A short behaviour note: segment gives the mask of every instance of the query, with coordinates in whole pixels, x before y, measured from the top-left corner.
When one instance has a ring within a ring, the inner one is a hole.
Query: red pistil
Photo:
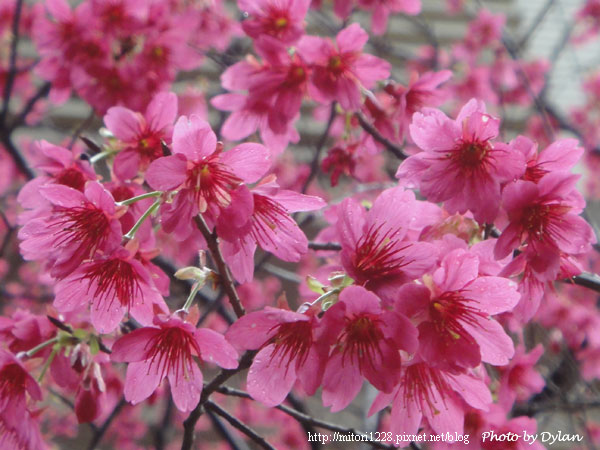
[[[375,367],[373,362],[378,354],[380,358],[384,358],[379,346],[381,341],[384,337],[379,325],[379,320],[367,314],[362,314],[351,319],[346,317],[346,325],[344,330],[338,340],[338,345],[343,349],[342,366],[347,356],[350,358],[351,362],[357,362],[362,374],[365,364],[370,364],[373,369]]]
[[[121,305],[129,309],[133,303],[136,296],[141,297],[143,293],[140,284],[140,278],[133,266],[126,261],[118,258],[93,263],[80,278],[82,280],[86,278],[96,282],[96,288],[93,295],[99,300],[98,305],[102,303],[105,309],[110,308],[115,299],[115,295]]]
[[[490,164],[489,152],[492,148],[488,142],[474,141],[461,141],[460,145],[451,150],[448,156],[462,171],[470,174],[475,172],[479,172],[483,170],[487,171],[487,164]]]
[[[385,233],[381,233],[381,229],[383,225],[372,225],[357,243],[355,253],[352,261],[356,272],[360,275],[358,282],[366,284],[368,281],[385,278],[390,275],[398,274],[402,267],[410,263],[399,253],[409,247],[410,244],[403,245],[394,239],[399,230],[388,229]]]
[[[481,318],[487,318],[485,314],[467,303],[467,301],[462,295],[460,291],[453,291],[444,293],[432,301],[429,307],[429,312],[431,320],[441,336],[448,335],[448,343],[457,339],[464,339],[468,341],[473,341],[473,337],[464,329],[460,322],[464,322],[476,327],[480,327],[479,322]]]
[[[54,242],[54,246],[59,246],[65,244],[78,244],[80,251],[83,251],[85,257],[92,256],[96,249],[102,246],[107,238],[110,231],[110,226],[109,221],[104,212],[90,203],[82,206],[60,209],[57,212],[57,221],[50,225],[55,231],[56,238]]]
[[[194,363],[191,350],[195,350],[198,355],[200,355],[200,350],[193,336],[188,332],[178,327],[162,328],[154,337],[149,340],[145,347],[145,350],[150,350],[149,355],[150,363],[148,369],[148,373],[156,364],[156,371],[160,373],[161,379],[170,373],[174,373],[175,377],[176,383],[180,380],[182,375],[186,381],[189,377]]]
[[[236,176],[224,165],[219,162],[217,155],[212,155],[197,163],[188,169],[186,187],[194,192],[194,196],[199,205],[201,213],[205,212],[208,204],[213,204],[222,207],[227,207],[231,202],[231,194],[243,181]]]
[[[277,331],[275,335],[263,345],[263,347],[272,343],[275,347],[271,355],[271,361],[275,356],[279,356],[280,364],[287,359],[286,368],[286,373],[292,362],[296,361],[298,365],[302,365],[306,360],[313,342],[312,333],[312,327],[310,321],[297,321],[295,322],[288,322],[276,325]]]
[[[406,368],[403,382],[405,395],[404,396],[404,407],[408,409],[408,403],[412,402],[416,403],[421,411],[429,409],[432,416],[439,413],[434,404],[440,401],[445,402],[444,394],[452,391],[448,383],[437,370],[433,370],[423,363],[417,363]],[[436,398],[436,390],[441,398]]]

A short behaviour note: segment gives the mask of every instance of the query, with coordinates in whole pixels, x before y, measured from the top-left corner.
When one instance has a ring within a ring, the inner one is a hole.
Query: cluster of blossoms
[[[95,423],[104,434],[117,412],[122,415],[108,436],[121,448],[134,448],[148,430],[137,404],[167,398],[166,423],[174,405],[185,424],[184,448],[190,448],[195,424],[205,409],[230,418],[218,405],[231,390],[222,383],[246,368],[244,395],[269,408],[319,393],[323,405],[336,413],[350,406],[369,382],[368,416],[389,411],[379,426],[401,437],[422,432],[474,436],[475,447],[494,448],[476,438],[484,431],[536,433],[536,419],[520,414],[519,407],[547,386],[536,366],[545,349],[527,339],[527,324],[538,323],[554,331],[547,348],[582,361],[582,376],[589,381],[600,376],[600,343],[595,300],[577,287],[559,285],[585,271],[598,271],[598,258],[590,254],[597,237],[582,215],[586,204],[572,169],[583,160],[592,168],[599,158],[573,139],[552,139],[530,124],[531,136],[504,140],[498,111],[508,106],[527,105],[543,88],[545,63],[514,61],[502,46],[503,17],[481,10],[470,24],[465,39],[447,54],[427,46],[411,63],[408,84],[393,81],[391,63],[364,50],[370,35],[357,23],[348,24],[356,10],[371,13],[373,35],[385,34],[390,14],[419,14],[420,0],[334,1],[333,11],[341,22],[333,37],[305,34],[309,9],[327,8],[309,0],[237,0],[244,19],[239,25],[230,19],[222,2],[88,0],[72,9],[65,0],[49,0],[22,11],[0,5],[0,32],[23,13],[22,33],[30,35],[41,57],[34,70],[48,83],[51,103],[66,101],[74,90],[103,119],[100,144],[87,137],[85,150],[76,143],[30,142],[27,157],[37,174],[24,184],[6,163],[7,178],[20,186],[2,221],[18,225],[19,253],[26,262],[17,271],[0,265],[0,280],[20,277],[31,289],[8,284],[0,293],[15,299],[0,318],[0,443],[3,448],[45,449],[46,434],[75,436],[77,423]],[[174,94],[170,86],[180,71],[193,69],[239,42],[252,42],[253,55],[224,64],[219,92],[209,102],[223,115],[219,127],[210,126],[203,96]],[[280,430],[270,440],[282,448],[305,448],[304,430],[287,415],[237,402],[235,416],[252,425],[274,423]],[[310,105],[325,128],[311,167],[294,162],[302,109]],[[29,79],[11,76],[8,85],[26,99],[34,95]],[[585,147],[591,149],[598,140],[593,120],[581,121]],[[46,414],[56,398],[71,406],[75,414]],[[578,112],[581,117],[598,108],[591,103]],[[221,372],[208,384],[204,378],[217,369]],[[314,181],[320,168],[325,175],[320,185]],[[286,264],[269,263],[273,256]]]

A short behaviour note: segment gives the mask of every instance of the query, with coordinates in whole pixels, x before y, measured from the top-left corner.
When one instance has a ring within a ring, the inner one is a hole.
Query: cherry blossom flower
[[[131,251],[126,248],[120,247],[107,255],[84,263],[69,275],[56,284],[54,305],[59,311],[64,312],[77,310],[89,304],[92,324],[101,333],[108,333],[114,331],[126,313],[130,313],[141,325],[151,325],[156,312],[169,312],[160,294],[154,285],[150,274],[141,262],[134,258],[136,251]]]
[[[310,0],[238,0],[238,5],[241,10],[249,14],[251,16],[242,22],[242,28],[247,35],[255,39],[265,35],[271,36],[288,45],[294,44],[304,33],[304,20],[310,4]]]
[[[397,295],[404,300],[401,304],[401,309],[408,317],[418,322],[419,336],[419,354],[429,365],[443,368],[445,370],[456,370],[462,368],[477,367],[482,361],[499,366],[507,364],[514,353],[513,343],[500,324],[489,317],[510,310],[518,303],[520,298],[516,283],[506,278],[491,276],[478,276],[479,260],[477,256],[462,249],[456,249],[447,254],[433,276],[425,281],[425,285],[406,285]]]
[[[437,249],[432,243],[416,242],[406,239],[410,224],[415,221],[419,211],[413,193],[400,188],[393,188],[383,192],[375,201],[368,213],[356,200],[348,199],[343,202],[339,211],[337,226],[342,246],[341,261],[349,276],[353,278],[357,284],[375,292],[385,300],[393,302],[396,297],[397,289],[404,284],[417,278],[433,267],[437,259]]]
[[[174,403],[181,412],[189,412],[198,404],[203,387],[203,375],[194,359],[195,355],[202,361],[215,363],[224,368],[232,369],[237,367],[237,353],[221,334],[209,329],[198,328],[176,317],[164,318],[155,315],[155,326],[137,329],[116,341],[112,350],[111,359],[116,362],[128,362],[124,393],[127,401],[136,404],[148,398],[158,387],[164,378],[168,378]]]
[[[262,310],[248,314],[235,322],[227,331],[226,338],[237,348],[243,350],[259,350],[255,357],[248,373],[247,388],[253,398],[268,406],[275,406],[284,401],[297,380],[308,395],[313,395],[321,383],[329,348],[325,340],[321,339],[320,322],[312,310],[305,314],[267,306]]]
[[[418,358],[402,367],[400,381],[392,393],[380,392],[369,409],[369,416],[382,409],[391,403],[392,407],[390,428],[392,432],[397,435],[405,434],[412,435],[416,434],[423,419],[436,434],[446,433],[462,435],[464,430],[464,416],[470,407],[486,411],[493,400],[488,388],[483,380],[472,373],[454,373],[430,366]]]
[[[217,143],[216,137],[209,124],[197,116],[193,115],[189,117],[182,116],[176,123],[173,134],[173,155],[159,158],[150,165],[146,174],[147,183],[155,189],[163,191],[177,191],[171,204],[165,204],[161,207],[162,227],[167,233],[173,233],[180,241],[189,237],[193,229],[192,218],[199,213],[206,214],[210,220],[215,221],[222,209],[231,204],[233,194],[244,182],[249,183],[257,181],[270,168],[269,152],[263,145],[251,143],[244,143],[224,153],[222,144]],[[252,210],[251,205],[245,205],[234,218],[234,225],[240,226],[246,223]]]
[[[326,311],[323,321],[325,339],[334,343],[334,348],[327,363],[323,377],[323,405],[331,407],[332,412],[340,411],[350,404],[362,386],[364,376],[376,389],[390,393],[399,381],[401,365],[400,349],[413,353],[417,347],[417,331],[407,318],[395,311],[382,310],[378,296],[359,286],[351,286],[342,290],[339,296],[339,301]]]
[[[52,208],[36,218],[26,223],[19,233],[22,255],[29,260],[43,260],[51,269],[51,274],[56,277],[63,277],[74,271],[84,260],[93,256],[98,251],[110,251],[120,244],[122,237],[121,225],[118,220],[120,214],[111,195],[98,182],[87,182],[84,193],[63,185],[48,185],[40,188],[41,195],[52,204]]]
[[[163,155],[162,141],[170,143],[172,127],[177,111],[177,96],[172,93],[161,93],[156,95],[146,110],[145,116],[120,106],[110,108],[104,118],[104,122],[109,130],[124,146],[114,160],[114,172],[122,180],[127,180],[136,176],[139,170],[145,171],[151,162]]]
[[[486,113],[483,102],[473,99],[461,109],[455,121],[451,120],[439,110],[427,109],[415,114],[410,129],[411,136],[416,145],[424,151],[410,157],[401,164],[396,175],[404,184],[418,186],[421,192],[429,201],[442,202],[449,212],[465,212],[470,209],[478,222],[492,222],[498,213],[501,196],[501,184],[518,178],[525,172],[524,156],[507,145],[489,142],[498,135],[499,121]]]
[[[496,258],[503,258],[523,243],[528,243],[525,252],[528,262],[533,270],[542,275],[545,280],[551,281],[555,279],[560,268],[561,253],[570,255],[586,253],[596,240],[594,233],[590,225],[579,215],[585,203],[581,195],[575,189],[575,183],[579,177],[565,172],[552,172],[542,177],[537,183],[519,180],[506,186],[503,193],[503,205],[507,212],[509,223],[504,229],[495,247]]]
[[[368,39],[368,34],[356,23],[347,27],[338,33],[335,45],[329,40],[313,36],[304,36],[298,44],[297,50],[304,60],[313,66],[313,71],[309,91],[311,98],[325,104],[336,101],[346,110],[355,110],[360,107],[361,97],[361,87],[368,89],[372,88],[376,81],[386,79],[390,73],[390,64],[372,55],[361,53]]]
[[[217,223],[217,231],[223,239],[222,246],[224,256],[236,278],[241,282],[247,282],[252,280],[254,265],[254,253],[257,245],[285,261],[298,261],[308,250],[308,240],[289,213],[301,211],[309,211],[321,209],[325,206],[325,202],[317,197],[300,194],[293,191],[280,189],[273,175],[263,180],[250,191],[252,210],[247,222],[240,226],[236,226],[235,215],[239,213],[240,203],[247,204],[248,200],[235,201],[227,208],[223,210]],[[239,192],[249,192],[243,187]]]

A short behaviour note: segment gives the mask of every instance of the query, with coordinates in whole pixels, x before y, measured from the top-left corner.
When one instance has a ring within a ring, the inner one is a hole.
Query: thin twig
[[[211,232],[203,218],[199,214],[195,219],[196,224],[206,241],[212,257],[217,267],[223,288],[229,299],[234,311],[238,318],[245,314],[245,310],[237,293],[234,280],[220,250],[216,233]]]
[[[232,450],[248,450],[249,448],[245,443],[232,434],[225,424],[221,420],[214,412],[207,410],[207,414],[213,425],[216,429],[223,437]]]
[[[374,138],[374,140],[382,144],[392,153],[399,159],[403,160],[408,157],[404,152],[401,147],[393,143],[379,133],[379,132],[374,126],[370,124],[366,117],[361,112],[357,112],[355,115],[359,122],[362,128]]]
[[[275,408],[291,416],[301,423],[306,423],[321,428],[346,434],[352,434],[358,436],[360,436],[375,447],[389,450],[396,448],[392,445],[388,445],[381,442],[370,439],[366,433],[357,430],[353,428],[344,427],[339,425],[314,418],[297,410],[284,405],[278,405]],[[221,394],[239,397],[249,399],[253,399],[247,392],[225,386],[221,386],[216,390]]]
[[[311,163],[311,167],[309,175],[305,181],[303,186],[301,190],[302,194],[306,192],[310,184],[314,179],[317,175],[319,167],[319,161],[321,153],[329,135],[330,130],[334,120],[336,116],[336,105],[337,105],[334,101],[331,106],[329,118],[326,126],[324,131],[318,141],[316,146],[316,150]]]
[[[115,406],[113,410],[101,426],[97,430],[94,434],[90,443],[87,450],[93,450],[97,447],[101,440],[113,421],[118,415],[122,409],[126,404],[125,398],[121,398],[121,399]]]
[[[319,242],[309,242],[307,247],[313,250],[334,251],[340,251],[342,248],[341,244],[334,242],[327,242],[323,243]]]
[[[26,119],[29,114],[33,109],[36,103],[41,99],[45,97],[49,94],[51,87],[51,82],[45,82],[31,98],[29,98],[22,111],[14,120],[10,125],[9,130],[11,131],[19,127],[25,123]]]
[[[517,45],[517,49],[520,50],[525,46],[535,31],[541,23],[554,4],[556,0],[547,0],[546,4],[542,7],[532,22],[530,26],[519,41]]]
[[[228,422],[234,427],[250,438],[254,442],[262,448],[269,450],[277,450],[269,442],[255,431],[215,403],[211,401],[207,401],[205,405],[206,409],[220,416]]]
[[[209,397],[212,393],[216,392],[218,388],[230,378],[239,372],[250,367],[250,366],[257,351],[249,351],[244,354],[240,360],[238,368],[234,369],[224,369],[209,383],[205,385],[198,404],[183,423],[184,429],[184,433],[181,450],[190,450],[193,446],[195,425],[203,413],[205,403],[208,401]]]

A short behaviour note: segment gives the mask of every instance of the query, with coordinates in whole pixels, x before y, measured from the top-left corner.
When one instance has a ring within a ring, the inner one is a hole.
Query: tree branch
[[[393,143],[386,138],[382,136],[376,128],[368,122],[367,118],[360,112],[356,112],[355,115],[359,122],[362,128],[374,138],[374,140],[382,144],[392,153],[399,159],[403,160],[408,157],[404,152],[401,147]]]
[[[340,244],[335,242],[328,242],[324,243],[316,242],[309,242],[307,247],[313,250],[334,251],[340,251],[342,248]]]
[[[88,450],[94,450],[100,442],[106,432],[110,426],[112,422],[118,415],[122,409],[126,404],[126,399],[122,398],[115,406],[113,410],[102,425],[96,430],[89,445],[88,446]]]
[[[245,310],[237,293],[234,280],[220,250],[216,233],[211,232],[203,218],[199,214],[195,219],[198,228],[206,240],[210,252],[219,272],[222,286],[229,299],[234,311],[238,318],[245,314]]]
[[[211,382],[204,386],[198,405],[194,409],[183,423],[184,429],[184,435],[181,450],[190,450],[193,446],[195,425],[203,413],[204,406],[210,395],[216,391],[221,385],[234,375],[250,366],[257,351],[248,351],[241,358],[238,368],[234,369],[223,369]]]
[[[319,167],[319,159],[326,141],[327,141],[331,127],[336,116],[336,102],[332,103],[329,118],[325,129],[316,145],[316,149],[315,154],[311,163],[311,169],[309,175],[305,181],[303,186],[301,190],[302,193],[305,193],[308,187],[317,175]]]
[[[220,416],[228,422],[234,427],[250,438],[254,442],[262,448],[269,450],[277,450],[269,442],[255,431],[215,403],[211,401],[207,401],[205,405],[206,409]]]
[[[381,442],[369,439],[367,434],[353,428],[349,428],[314,418],[297,410],[284,405],[278,405],[275,408],[289,415],[297,420],[298,422],[307,424],[321,428],[346,434],[351,434],[365,438],[364,442],[368,442],[374,447],[389,450],[397,448],[392,445],[385,444]],[[252,397],[246,392],[226,386],[221,386],[216,390],[221,394],[243,398],[252,399]]]

